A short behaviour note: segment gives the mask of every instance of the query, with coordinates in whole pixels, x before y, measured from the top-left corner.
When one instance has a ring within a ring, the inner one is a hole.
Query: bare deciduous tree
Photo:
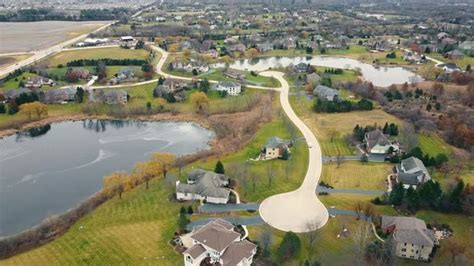
[[[363,259],[365,256],[366,249],[371,235],[371,226],[369,223],[365,222],[360,222],[359,226],[354,231],[352,239],[354,240],[355,265],[364,265],[364,261]]]
[[[269,184],[269,187],[271,187],[275,176],[275,171],[274,162],[272,161],[267,164],[267,176]]]

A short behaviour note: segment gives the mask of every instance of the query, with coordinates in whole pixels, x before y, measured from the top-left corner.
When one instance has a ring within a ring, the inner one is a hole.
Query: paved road
[[[283,77],[284,73],[271,71],[259,73],[263,76],[273,77],[279,80],[282,86],[280,90],[280,102],[283,109],[288,117],[302,133],[308,144],[309,152],[309,163],[306,175],[302,185],[297,190],[272,196],[266,199],[261,203],[259,211],[263,220],[271,226],[283,231],[302,232],[312,231],[325,225],[329,216],[326,208],[317,197],[316,192],[322,168],[322,156],[320,146],[315,136],[312,132],[295,113],[290,104],[288,96],[289,90],[289,86],[287,82]]]
[[[213,204],[207,203],[199,207],[199,212],[210,213],[228,212],[235,211],[257,211],[259,208],[259,204],[255,203],[239,204]]]
[[[225,220],[235,225],[240,225],[244,226],[253,225],[261,225],[265,223],[261,218],[260,216],[256,215],[257,216],[241,217],[235,217],[231,216],[225,217],[220,218]],[[190,223],[186,226],[186,229],[190,231],[196,226],[204,225],[210,222],[211,221],[217,219],[215,218],[207,218],[195,221],[194,221]]]
[[[319,186],[316,191],[317,192],[338,193],[355,194],[368,195],[381,196],[385,194],[387,192],[380,190],[369,190],[349,189],[332,189],[320,186]]]
[[[7,67],[0,70],[0,77],[3,77],[16,70],[17,69],[24,67],[46,57],[57,53],[62,51],[65,47],[75,43],[81,40],[86,38],[89,34],[97,32],[103,30],[111,25],[116,22],[114,20],[113,22],[106,24],[95,30],[89,33],[84,34],[72,39],[66,41],[48,48],[38,51],[31,53],[35,54],[24,60],[17,63],[18,64],[11,65]]]

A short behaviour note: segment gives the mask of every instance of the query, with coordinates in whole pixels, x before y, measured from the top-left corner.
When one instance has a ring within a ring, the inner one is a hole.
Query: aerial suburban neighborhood
[[[0,3],[0,265],[269,265],[473,265],[474,253],[474,2],[467,0],[428,1],[424,0],[336,1],[308,0],[173,0],[21,1],[5,0]]]

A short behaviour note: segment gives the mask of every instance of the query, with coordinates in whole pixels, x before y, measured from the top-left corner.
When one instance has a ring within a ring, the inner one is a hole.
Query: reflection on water
[[[85,120],[81,121],[58,123],[28,130],[0,140],[0,236],[16,233],[37,224],[50,215],[63,212],[68,209],[75,206],[82,200],[100,189],[103,176],[119,170],[129,171],[136,162],[146,160],[153,153],[158,151],[169,152],[179,155],[192,153],[209,148],[208,142],[215,136],[212,132],[193,123],[177,122],[150,122],[111,120]]]
[[[395,84],[409,83],[421,81],[421,77],[410,71],[401,67],[395,67],[375,66],[352,59],[348,58],[324,56],[287,57],[281,56],[274,56],[272,57],[267,57],[248,59],[244,59],[238,60],[228,65],[231,68],[250,71],[262,71],[277,68],[283,68],[292,65],[296,65],[300,63],[310,64],[316,66],[347,69],[359,69],[365,79],[373,83],[374,85],[386,87]],[[215,64],[212,67],[222,67],[227,66],[223,63]]]

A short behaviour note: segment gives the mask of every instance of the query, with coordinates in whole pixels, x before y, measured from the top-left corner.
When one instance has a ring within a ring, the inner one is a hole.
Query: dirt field
[[[52,21],[42,21],[40,22],[4,22],[0,23],[0,53],[27,52],[43,49],[67,40],[88,32],[108,23],[107,21],[93,22],[86,21],[82,22]]]
[[[2,69],[10,65],[12,65],[27,58],[31,56],[31,54],[18,54],[18,55],[0,56],[0,69]]]

